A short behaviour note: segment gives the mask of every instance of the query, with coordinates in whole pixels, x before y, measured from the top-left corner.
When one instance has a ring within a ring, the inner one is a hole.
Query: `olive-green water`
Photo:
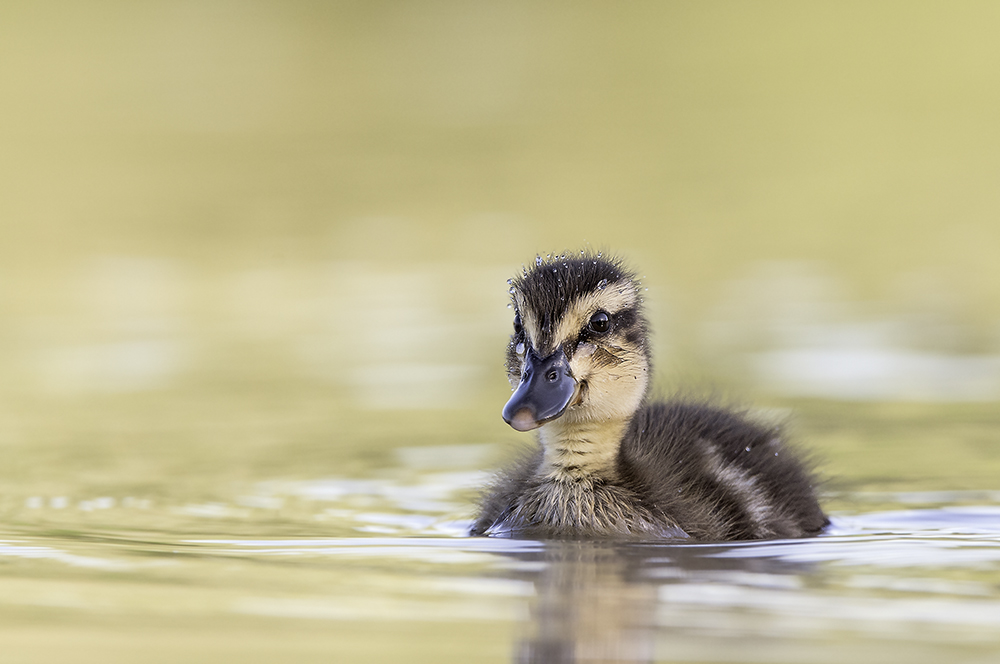
[[[1000,128],[1000,10],[993,3],[575,3],[87,2],[0,3],[0,638],[0,661],[23,662],[513,662],[990,662],[1000,657]],[[640,271],[652,326],[657,393],[710,396],[787,422],[790,436],[820,470],[832,529],[817,540],[694,546],[472,539],[463,535],[488,474],[531,440],[505,427],[498,414],[509,393],[501,361],[511,322],[505,280],[541,251],[616,251]]]

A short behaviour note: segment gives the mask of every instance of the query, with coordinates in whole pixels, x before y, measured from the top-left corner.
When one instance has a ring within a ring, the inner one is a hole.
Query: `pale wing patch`
[[[769,536],[774,535],[768,525],[772,518],[775,510],[764,489],[760,487],[757,479],[746,470],[732,464],[726,464],[713,443],[707,440],[700,441],[707,455],[709,469],[719,483],[733,493],[740,501],[758,536]]]

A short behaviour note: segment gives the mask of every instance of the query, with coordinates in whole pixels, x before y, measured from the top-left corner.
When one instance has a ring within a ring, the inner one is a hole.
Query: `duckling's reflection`
[[[611,662],[653,662],[654,625],[657,591],[655,584],[635,576],[628,556],[619,548],[607,543],[579,541],[551,542],[542,553],[544,565],[536,582],[536,598],[531,611],[531,620],[527,637],[516,651],[516,661],[528,663]]]
[[[657,615],[660,587],[668,583],[698,582],[710,579],[721,583],[730,574],[750,571],[767,574],[801,574],[806,567],[772,558],[732,559],[716,556],[728,546],[629,544],[595,541],[550,541],[540,550],[511,554],[521,562],[514,567],[524,571],[524,576],[533,581],[536,592],[525,631],[514,649],[516,662],[536,664],[566,664],[578,662],[654,662],[658,628]]]

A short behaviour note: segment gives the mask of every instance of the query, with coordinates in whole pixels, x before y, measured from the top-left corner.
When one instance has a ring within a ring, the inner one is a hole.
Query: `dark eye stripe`
[[[637,313],[635,309],[629,308],[616,313],[614,317],[615,327],[619,329],[629,328],[636,324],[638,321]]]

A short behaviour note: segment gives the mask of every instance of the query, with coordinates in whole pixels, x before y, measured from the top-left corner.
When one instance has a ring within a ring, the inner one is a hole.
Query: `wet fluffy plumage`
[[[633,274],[618,261],[594,256],[543,261],[511,283],[516,320],[506,357],[511,384],[518,386],[518,421],[540,428],[537,449],[498,476],[485,498],[471,533],[534,537],[617,537],[711,541],[809,536],[820,532],[828,522],[815,497],[812,476],[782,442],[781,430],[757,423],[743,414],[708,405],[682,402],[646,403],[649,365],[646,323]],[[566,381],[572,380],[576,390],[557,416],[532,419],[534,392],[545,388],[526,384],[546,382],[532,373],[555,356],[566,357]]]

